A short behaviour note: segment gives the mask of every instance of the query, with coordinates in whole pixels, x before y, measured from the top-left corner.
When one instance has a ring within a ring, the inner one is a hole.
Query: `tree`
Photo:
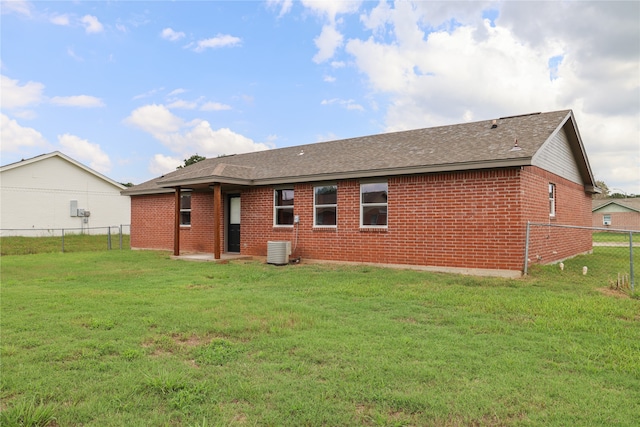
[[[193,155],[187,159],[184,159],[184,165],[180,165],[175,169],[180,169],[191,165],[206,159],[206,157],[201,156],[196,153],[197,154]]]
[[[594,194],[593,197],[595,199],[604,199],[609,197],[610,190],[609,189],[605,182],[601,180],[596,180],[596,186],[602,190],[603,191],[599,194]]]
[[[601,180],[596,180],[596,186],[603,191],[599,194],[594,194],[592,199],[606,199],[633,198],[640,197],[640,195],[635,194],[631,193],[627,193],[620,189],[614,188],[609,188],[605,182]]]

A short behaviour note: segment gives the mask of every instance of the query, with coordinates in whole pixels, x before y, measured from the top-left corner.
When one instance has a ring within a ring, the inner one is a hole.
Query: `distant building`
[[[0,167],[0,227],[2,235],[38,236],[52,234],[54,229],[66,229],[70,231],[81,232],[91,227],[103,227],[130,224],[130,197],[120,194],[126,187],[80,163],[60,152],[56,151]],[[100,231],[92,231],[92,233],[106,233],[107,229]]]
[[[625,198],[623,199],[594,199],[592,202],[592,225],[595,227],[640,231],[640,198]]]

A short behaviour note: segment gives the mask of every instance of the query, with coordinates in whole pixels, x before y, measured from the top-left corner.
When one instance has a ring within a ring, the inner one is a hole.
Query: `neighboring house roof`
[[[381,134],[207,159],[125,190],[123,194],[151,194],[166,191],[175,186],[196,187],[217,182],[242,185],[261,185],[424,173],[535,165],[543,160],[538,156],[555,136],[564,129],[571,152],[576,164],[576,173],[589,191],[598,192],[571,109],[553,112],[506,117],[492,120]]]
[[[58,157],[95,176],[122,190],[126,189],[127,187],[107,177],[58,151],[49,153],[26,159],[0,167],[0,172],[3,172],[39,162],[54,157]]]
[[[640,198],[626,198],[622,199],[596,199],[592,200],[592,212],[600,210],[604,210],[604,208],[614,205],[620,206],[624,209],[640,213]]]

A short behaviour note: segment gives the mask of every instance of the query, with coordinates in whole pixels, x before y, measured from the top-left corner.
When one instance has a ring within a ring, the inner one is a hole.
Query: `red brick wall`
[[[135,196],[131,196],[131,244],[132,248],[173,250],[174,235],[175,193],[166,194]],[[191,207],[192,211],[190,227],[182,226],[180,230],[180,246],[181,252],[213,252],[213,192],[194,192],[192,194]],[[223,229],[221,225],[221,234]]]
[[[142,249],[155,249],[172,250],[174,237],[174,193],[168,194],[133,196],[131,198],[131,247]]]
[[[582,186],[536,167],[526,167],[522,172],[523,218],[525,225],[527,221],[534,223],[591,227],[591,195],[585,192]],[[592,248],[592,239],[590,230],[573,229],[548,226],[531,226],[530,233],[529,260],[534,263],[548,263],[564,259],[580,253],[589,252]],[[556,217],[549,217],[548,183],[554,183],[556,187]]]
[[[388,225],[387,229],[359,228],[359,180],[338,181],[337,228],[313,228],[313,184],[295,184],[294,214],[300,217],[299,227],[273,227],[274,190],[271,186],[251,188],[241,191],[241,254],[266,256],[268,240],[290,240],[303,258],[350,261],[470,268],[518,270],[523,269],[526,221],[548,222],[548,182],[554,182],[557,187],[557,215],[553,222],[576,225],[591,225],[591,200],[582,187],[539,169],[533,167],[431,174],[388,178]],[[173,194],[165,195],[132,197],[132,247],[172,250],[173,246]],[[192,201],[192,227],[181,231],[181,251],[213,252],[213,194],[193,192]],[[582,239],[582,232],[567,237],[553,235],[554,248],[540,249],[542,262],[591,249],[591,240]]]
[[[628,230],[640,230],[640,213],[636,212],[607,212],[605,210],[592,213],[592,226],[594,227],[615,229]],[[603,215],[610,215],[612,222],[610,226],[603,226]]]

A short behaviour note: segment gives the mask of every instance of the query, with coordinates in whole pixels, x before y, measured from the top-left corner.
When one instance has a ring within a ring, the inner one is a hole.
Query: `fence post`
[[[61,229],[62,233],[62,253],[64,253],[64,229]]]
[[[123,237],[122,236],[122,224],[120,224],[119,227],[119,249],[122,250]]]
[[[631,291],[634,292],[634,275],[633,254],[633,233],[631,230],[629,233],[629,239],[630,261],[630,277]]]
[[[530,221],[527,221],[525,243],[524,267],[523,272],[525,277],[528,273],[528,266],[529,248],[530,226]]]
[[[108,250],[111,250],[111,226],[108,226],[108,244]]]

